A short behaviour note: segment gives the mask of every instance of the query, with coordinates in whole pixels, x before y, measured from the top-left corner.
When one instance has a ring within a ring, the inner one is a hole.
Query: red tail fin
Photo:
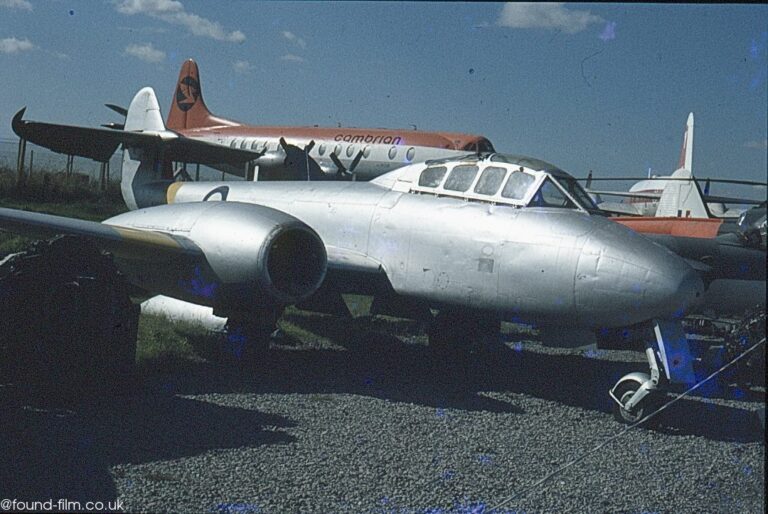
[[[230,126],[239,125],[239,123],[214,116],[210,112],[204,102],[201,89],[198,66],[193,59],[188,59],[182,64],[171,105],[166,125],[168,129],[175,130],[219,126]]]

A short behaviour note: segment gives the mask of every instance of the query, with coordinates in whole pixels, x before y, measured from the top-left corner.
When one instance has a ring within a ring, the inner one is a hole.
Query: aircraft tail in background
[[[654,217],[709,218],[711,215],[704,201],[703,195],[695,180],[668,180],[665,184]],[[692,179],[692,173],[687,169],[678,169],[671,175],[671,179]]]
[[[198,66],[193,59],[187,59],[182,65],[172,100],[167,122],[168,129],[177,130],[214,127],[219,126],[238,126],[240,123],[215,116],[209,111],[203,99]]]
[[[693,139],[694,119],[694,115],[692,111],[688,116],[686,124],[681,152],[677,167],[678,169],[683,168],[693,172],[692,163]]]

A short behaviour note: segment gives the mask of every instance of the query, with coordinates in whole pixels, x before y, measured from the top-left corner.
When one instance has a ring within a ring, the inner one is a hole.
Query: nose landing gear
[[[692,356],[681,322],[668,320],[652,320],[654,337],[648,337],[646,343],[646,352],[651,374],[636,372],[630,373],[621,378],[608,393],[614,401],[614,417],[620,422],[630,424],[636,423],[655,411],[660,407],[665,395],[666,385],[673,383],[693,384],[695,380],[692,364]]]

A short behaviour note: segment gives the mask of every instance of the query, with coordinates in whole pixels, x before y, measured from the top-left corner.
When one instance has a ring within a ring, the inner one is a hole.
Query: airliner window
[[[370,155],[371,151],[371,147],[370,145],[366,145],[363,151],[363,157],[368,158]]]
[[[323,155],[324,155],[326,150],[326,146],[325,144],[321,144],[318,149],[318,154],[322,156]]]
[[[334,152],[333,152],[338,158],[341,154],[341,145],[339,144],[337,144],[334,149]]]
[[[458,165],[453,168],[446,181],[443,188],[447,190],[463,192],[467,191],[472,183],[478,171],[478,167],[470,165]]]
[[[232,148],[236,148],[238,143],[238,141],[237,139],[233,139],[230,144],[231,149]]]
[[[548,178],[547,178],[541,187],[536,193],[529,204],[531,206],[551,207],[572,208],[576,208],[572,201],[566,197],[554,183]]]
[[[347,157],[351,157],[355,151],[355,149],[356,149],[354,145],[349,145],[346,150],[346,153]]]
[[[391,159],[391,160],[395,158],[397,153],[397,148],[396,146],[392,146],[389,150],[388,155],[389,159]]]
[[[259,141],[255,140],[254,140],[251,145],[251,149],[253,150],[257,150],[259,145]]]
[[[425,187],[437,187],[441,182],[447,171],[447,167],[443,166],[437,167],[429,167],[423,170],[419,178],[418,185]]]
[[[474,192],[485,195],[495,195],[500,188],[506,174],[506,169],[499,167],[495,167],[491,166],[484,169],[474,189]]]
[[[526,195],[530,187],[535,180],[534,176],[521,171],[514,171],[511,174],[501,194],[503,197],[518,200],[522,200]]]
[[[406,158],[408,161],[412,161],[415,155],[415,149],[412,147],[408,149],[406,154]]]

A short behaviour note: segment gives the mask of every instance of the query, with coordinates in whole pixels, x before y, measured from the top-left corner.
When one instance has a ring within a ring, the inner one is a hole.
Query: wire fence
[[[43,172],[66,172],[68,155],[53,152],[45,148],[27,142],[24,168],[27,175]],[[16,171],[17,165],[19,140],[15,138],[0,138],[0,168],[6,168]],[[73,167],[73,172],[88,176],[90,181],[98,181],[100,177],[100,169],[101,163],[88,159],[74,156]],[[119,182],[121,178],[121,152],[116,152],[110,160],[109,182]]]

